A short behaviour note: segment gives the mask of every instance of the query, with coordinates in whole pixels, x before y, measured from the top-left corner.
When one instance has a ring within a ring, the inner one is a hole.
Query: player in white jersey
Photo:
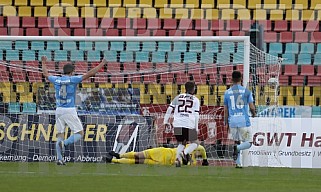
[[[43,74],[50,82],[54,84],[55,90],[56,104],[57,106],[55,114],[56,118],[57,138],[56,146],[57,158],[57,165],[65,165],[63,158],[63,154],[65,146],[72,144],[78,141],[82,138],[83,134],[83,129],[81,121],[78,117],[77,112],[75,106],[75,101],[77,85],[82,81],[87,79],[92,76],[93,76],[106,64],[106,60],[103,60],[100,64],[83,75],[79,75],[77,76],[73,75],[74,71],[74,65],[70,64],[64,65],[63,70],[63,76],[55,76],[49,75],[46,65],[47,58],[44,55],[42,58],[42,64]],[[63,141],[66,124],[74,134],[69,137]]]
[[[199,99],[193,95],[195,91],[195,82],[186,82],[185,87],[186,93],[178,95],[173,100],[168,108],[164,118],[164,123],[167,130],[170,125],[168,120],[171,114],[174,109],[174,118],[173,123],[174,131],[174,135],[178,143],[177,151],[176,156],[176,161],[175,163],[177,167],[181,167],[181,160],[183,160],[183,164],[187,165],[190,159],[190,155],[198,146],[198,142],[197,138],[199,117],[200,105]],[[189,146],[185,148],[186,142],[190,142]]]
[[[225,92],[224,97],[224,112],[225,116],[224,118],[224,122],[232,136],[235,143],[233,150],[233,158],[236,164],[236,168],[241,168],[240,156],[239,152],[242,150],[248,149],[251,147],[252,143],[250,128],[251,124],[249,117],[249,107],[253,118],[256,116],[255,107],[253,103],[253,97],[251,91],[242,86],[241,85],[242,75],[240,71],[233,71],[232,76],[233,85]]]

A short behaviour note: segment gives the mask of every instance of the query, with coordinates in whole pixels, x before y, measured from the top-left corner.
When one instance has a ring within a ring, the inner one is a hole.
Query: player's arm
[[[198,128],[199,119],[200,107],[200,103],[198,98],[197,97],[194,110],[195,116],[195,128],[197,132],[199,131]]]
[[[85,80],[95,75],[107,62],[104,58],[101,63],[99,65],[92,69],[82,76],[82,80]]]
[[[196,150],[198,150],[200,153],[202,157],[202,166],[207,166],[210,164],[208,162],[205,148],[201,145],[198,145],[198,146]]]
[[[48,79],[49,75],[49,73],[46,66],[47,57],[46,56],[42,56],[41,58],[42,64],[42,68],[44,77],[47,79]]]
[[[173,110],[175,110],[175,108],[177,101],[177,97],[175,97],[173,101],[172,101],[167,109],[166,113],[164,117],[164,122],[162,122],[166,125],[169,125],[169,118]]]

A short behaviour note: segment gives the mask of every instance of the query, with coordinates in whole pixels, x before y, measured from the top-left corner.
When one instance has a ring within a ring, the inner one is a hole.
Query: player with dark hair
[[[160,165],[172,165],[175,163],[176,157],[176,148],[172,148],[158,147],[159,148],[154,148],[145,150],[140,152],[130,152],[122,154],[115,153],[114,151],[109,152],[105,158],[105,161],[108,163],[132,164],[139,164]],[[191,165],[197,165],[197,161],[196,159],[198,151],[202,157],[202,166],[208,166],[208,164],[206,152],[204,147],[200,145],[191,153],[192,158]]]
[[[236,164],[236,168],[241,168],[240,153],[238,153],[242,150],[249,149],[252,145],[250,128],[251,124],[249,117],[249,108],[251,112],[253,118],[256,116],[255,107],[253,103],[253,99],[252,92],[247,89],[241,85],[242,75],[240,71],[233,71],[232,76],[233,85],[227,90],[224,95],[224,122],[228,129],[231,134],[235,144],[233,148],[233,158]]]
[[[198,123],[199,119],[200,103],[198,98],[194,96],[195,90],[195,82],[186,82],[185,87],[186,93],[181,94],[175,97],[169,106],[166,113],[164,119],[164,123],[167,130],[170,125],[168,120],[171,114],[174,109],[174,118],[173,123],[174,131],[174,135],[178,143],[177,151],[176,156],[176,161],[175,163],[177,167],[181,167],[181,161],[183,161],[183,164],[187,164],[190,159],[190,155],[189,154],[193,152],[198,146],[198,140],[197,136],[198,132]],[[185,148],[186,142],[190,142],[189,146]]]
[[[78,141],[82,138],[83,133],[83,129],[81,121],[78,117],[77,112],[75,106],[75,101],[77,85],[81,82],[93,76],[106,64],[106,60],[103,60],[100,64],[83,75],[79,75],[75,76],[73,73],[75,68],[72,64],[68,64],[64,65],[63,70],[63,76],[55,76],[49,75],[46,65],[47,58],[44,56],[40,59],[42,59],[42,64],[43,74],[50,82],[54,84],[55,89],[56,105],[57,106],[55,114],[56,118],[57,138],[56,146],[57,158],[57,165],[66,165],[63,159],[63,155],[65,146],[72,144]],[[64,140],[64,134],[66,125],[72,130],[74,134]]]

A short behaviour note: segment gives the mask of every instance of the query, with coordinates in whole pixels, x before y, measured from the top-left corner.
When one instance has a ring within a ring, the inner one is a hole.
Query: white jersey
[[[170,105],[174,110],[174,117],[173,126],[176,127],[182,127],[192,129],[198,129],[198,123],[200,107],[200,103],[198,98],[193,95],[185,93],[177,96],[173,100]]]

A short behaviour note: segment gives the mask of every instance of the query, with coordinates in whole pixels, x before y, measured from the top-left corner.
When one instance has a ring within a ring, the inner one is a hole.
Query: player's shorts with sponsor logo
[[[231,128],[229,129],[232,136],[232,139],[236,141],[240,141],[244,142],[249,141],[247,142],[252,142],[251,137],[251,132],[250,127],[233,128],[229,127]]]
[[[57,132],[60,133],[64,133],[65,131],[66,126],[68,126],[71,130],[73,133],[77,133],[83,130],[83,127],[81,122],[77,114],[77,112],[75,108],[66,108],[58,107],[56,110],[55,114],[56,118],[56,124]]]

